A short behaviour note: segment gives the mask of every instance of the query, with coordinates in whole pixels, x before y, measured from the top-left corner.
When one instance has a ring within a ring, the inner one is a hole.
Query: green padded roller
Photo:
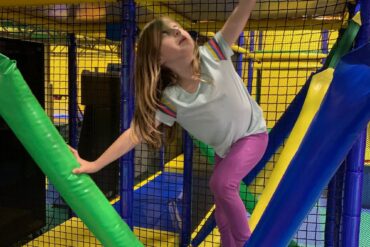
[[[85,174],[79,175],[72,174],[72,169],[79,167],[79,165],[63,139],[58,132],[33,95],[23,78],[14,61],[9,60],[6,56],[0,54],[0,115],[1,115],[35,161],[40,167],[68,204],[103,245],[109,247],[125,246],[129,247],[138,246],[143,246],[130,229],[124,222],[89,176]]]

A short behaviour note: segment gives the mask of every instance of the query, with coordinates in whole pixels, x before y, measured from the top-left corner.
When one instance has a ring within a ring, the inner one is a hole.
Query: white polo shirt
[[[189,93],[181,87],[177,85],[167,87],[164,91],[160,106],[156,113],[156,119],[170,127],[176,121],[195,138],[211,146],[220,157],[225,157],[233,143],[246,136],[259,133],[266,132],[266,125],[261,108],[258,105],[250,96],[240,77],[235,70],[231,58],[234,53],[223,38],[219,31],[215,37],[199,48],[201,67],[201,81],[195,93]]]

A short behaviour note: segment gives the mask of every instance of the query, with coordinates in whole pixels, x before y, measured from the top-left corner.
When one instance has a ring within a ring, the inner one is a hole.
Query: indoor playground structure
[[[171,1],[149,0],[20,0],[16,1],[2,0],[0,7],[0,246],[105,246],[109,247],[162,246],[221,246],[219,233],[215,222],[213,197],[207,185],[214,165],[214,149],[197,140],[177,126],[175,140],[157,150],[143,143],[122,158],[95,174],[74,175],[72,169],[79,166],[67,145],[77,148],[81,157],[90,160],[95,159],[130,125],[134,110],[133,79],[136,39],[146,22],[160,16],[169,16],[181,24],[200,45],[215,35],[239,1],[204,0],[181,0]],[[269,143],[265,156],[240,185],[240,194],[250,215],[251,237],[246,247],[321,246],[370,247],[370,133],[367,129],[370,117],[370,2],[365,0],[258,0],[249,21],[236,44],[232,45],[234,66],[251,94],[262,107],[269,131]]]

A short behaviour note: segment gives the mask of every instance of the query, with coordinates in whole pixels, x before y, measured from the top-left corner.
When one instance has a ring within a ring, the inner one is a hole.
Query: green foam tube
[[[78,167],[79,165],[63,139],[33,95],[23,78],[14,61],[9,60],[6,56],[0,54],[0,115],[1,115],[35,161],[60,193],[68,204],[103,245],[107,247],[124,247],[143,246],[114,209],[90,177],[86,174],[76,175],[72,173],[72,169]]]

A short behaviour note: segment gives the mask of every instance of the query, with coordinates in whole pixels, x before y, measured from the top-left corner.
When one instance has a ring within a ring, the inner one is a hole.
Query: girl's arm
[[[222,29],[221,30],[222,35],[226,42],[231,46],[238,38],[241,32],[243,31],[246,24],[250,16],[250,14],[255,5],[256,1],[257,0],[240,0],[238,5],[233,11],[225,23]]]
[[[83,159],[78,154],[77,150],[70,148],[73,153],[77,159],[81,166],[73,170],[73,173],[77,174],[84,173],[92,173],[96,172],[100,170],[104,167],[116,160],[128,152],[132,149],[137,145],[141,143],[142,139],[136,135],[132,126],[121,134],[116,140],[97,160],[91,162]],[[156,120],[156,126],[159,126],[160,122]]]
[[[87,161],[81,158],[76,149],[70,148],[80,164],[80,167],[73,170],[73,173],[77,174],[84,173],[92,173],[96,172],[100,170],[104,167],[117,159],[128,152],[142,141],[138,138],[131,138],[134,133],[132,127],[130,127],[117,138],[113,143],[97,160],[93,161]]]

